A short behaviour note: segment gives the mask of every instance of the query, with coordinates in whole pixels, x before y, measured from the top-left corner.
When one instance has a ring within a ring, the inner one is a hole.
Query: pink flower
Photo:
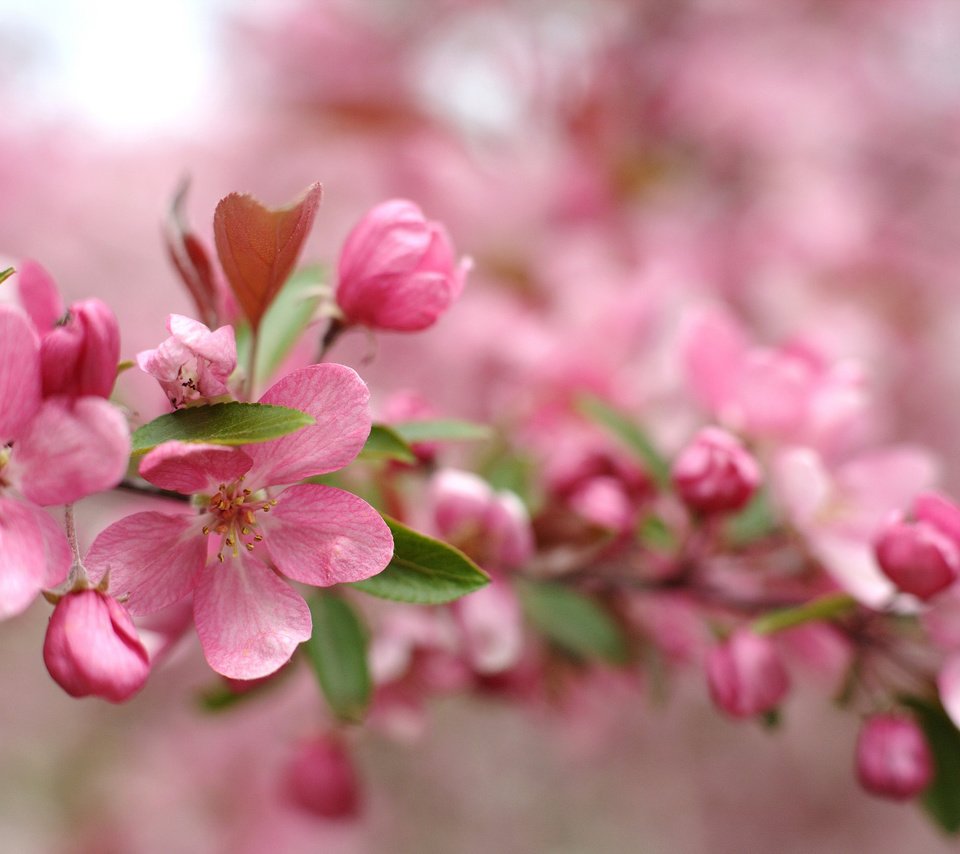
[[[877,539],[875,547],[878,564],[886,576],[902,591],[926,600],[946,589],[955,582],[960,572],[960,552],[956,543],[931,523],[918,517],[916,521],[908,522],[898,516],[888,523]]]
[[[137,357],[139,367],[157,379],[174,408],[188,404],[206,401],[228,393],[227,380],[236,367],[237,359],[233,326],[225,325],[212,332],[204,324],[184,316],[172,314],[168,317],[167,328],[172,335],[155,349],[141,352]]]
[[[93,576],[100,579],[108,572],[113,593],[128,595],[127,607],[133,615],[155,612],[193,593],[194,620],[207,661],[221,675],[239,679],[254,679],[276,671],[311,634],[310,611],[300,595],[279,577],[319,587],[365,579],[381,571],[392,557],[392,536],[379,514],[358,496],[332,487],[295,482],[342,468],[358,454],[369,432],[368,389],[351,368],[325,363],[292,372],[269,388],[260,402],[294,407],[310,414],[316,423],[288,436],[265,443],[233,447],[169,442],[154,449],[141,461],[141,475],[161,488],[198,496],[197,514],[136,513],[119,521],[98,535],[85,562]],[[274,495],[273,485],[294,484]]]
[[[709,427],[702,430],[679,455],[674,464],[672,474],[674,484],[682,500],[694,510],[705,513],[721,513],[739,510],[749,502],[761,481],[761,472],[757,461],[734,436],[718,428]]]
[[[299,808],[318,817],[328,819],[351,819],[357,817],[361,808],[361,794],[358,776],[350,756],[340,739],[333,736],[320,736],[297,744],[296,754],[286,768],[283,782],[284,792],[289,802]]]
[[[364,325],[376,329],[409,332],[427,329],[449,308],[462,291],[470,261],[456,262],[453,248],[445,229],[440,223],[426,220],[417,205],[405,200],[392,200],[380,204],[366,214],[348,236],[340,255],[336,299],[347,323]]]
[[[129,699],[143,687],[150,672],[150,660],[128,612],[114,598],[92,589],[67,594],[58,602],[50,619],[43,647],[44,662],[52,678],[72,697],[97,696],[115,703]]]
[[[789,689],[789,679],[773,641],[765,635],[758,635],[747,629],[739,629],[723,644],[713,648],[707,653],[706,670],[711,697],[719,709],[734,717],[749,717],[771,711],[779,705]]]
[[[461,631],[465,657],[476,672],[485,675],[500,673],[516,665],[520,660],[523,650],[524,633],[520,605],[511,587],[503,580],[495,577],[489,585],[455,602],[453,608]]]
[[[923,734],[916,722],[908,717],[890,714],[881,714],[868,718],[861,729],[856,748],[856,769],[859,782],[870,793],[895,800],[907,800],[922,792],[933,778],[933,759]]]
[[[109,397],[114,386],[119,358],[120,342],[119,328],[115,315],[102,301],[94,299],[78,302],[66,309],[51,277],[38,263],[27,261],[20,267],[17,280],[19,297],[41,337],[40,353],[43,396],[64,395]]]
[[[0,305],[0,398],[5,403],[0,409],[0,615],[0,619],[23,612],[41,589],[63,582],[70,564],[70,552],[63,532],[39,506],[71,503],[85,496],[112,487],[124,476],[129,452],[129,431],[121,413],[104,399],[92,396],[74,398],[57,395],[43,401],[39,345],[36,333],[18,310]]]

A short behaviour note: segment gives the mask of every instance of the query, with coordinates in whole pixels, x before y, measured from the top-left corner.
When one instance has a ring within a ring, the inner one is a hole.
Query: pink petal
[[[261,523],[269,553],[280,572],[294,580],[321,587],[368,578],[382,571],[390,561],[393,553],[392,535],[380,515],[367,503],[351,493],[331,487],[308,484],[286,488],[273,510]]]
[[[212,362],[236,365],[236,346],[233,326],[223,326],[214,331],[198,321],[182,315],[172,314],[168,318],[167,327],[171,334],[181,341],[188,348],[196,354]]]
[[[47,563],[42,532],[37,522],[35,509],[19,501],[0,497],[0,620],[24,612],[45,584]]]
[[[813,450],[806,448],[788,448],[776,454],[771,471],[775,495],[785,510],[792,524],[802,530],[807,530],[816,524],[817,516],[821,513],[832,493],[833,484],[820,456]]]
[[[728,314],[717,309],[706,309],[697,312],[685,320],[680,337],[681,356],[689,384],[703,404],[716,413],[725,408],[733,398],[747,348],[745,336],[738,323]]]
[[[186,515],[173,516],[151,511],[132,514],[111,525],[98,535],[83,562],[96,582],[109,572],[109,592],[114,598],[129,597],[123,602],[133,615],[150,613],[162,609],[187,595],[195,585],[198,573],[206,563],[207,541],[200,531],[198,518]]]
[[[502,672],[517,664],[523,651],[524,634],[520,605],[511,587],[501,580],[495,579],[491,584],[455,602],[456,612],[464,638],[465,652],[472,666],[478,673],[489,674]]]
[[[811,551],[823,564],[826,571],[841,588],[865,605],[876,610],[886,610],[894,606],[897,611],[908,610],[906,597],[898,597],[898,591],[891,581],[884,575],[877,564],[871,542],[822,532],[812,537],[810,543]]]
[[[50,505],[71,503],[83,497],[115,486],[125,475],[130,449],[129,431],[124,417],[116,407],[99,397],[84,397],[73,400],[63,397],[55,397],[44,402],[36,416],[27,427],[24,436],[15,445],[10,464],[14,469],[22,492],[29,500],[42,505]]]
[[[254,679],[273,673],[289,660],[297,645],[311,637],[312,623],[309,608],[301,597],[264,564],[248,555],[222,565],[216,564],[202,573],[194,595],[194,613],[197,630],[208,664],[221,675],[237,679]]]
[[[38,341],[36,335],[20,312],[10,306],[0,306],[0,402],[0,445],[19,436],[24,427],[35,414],[40,404],[41,379]]]
[[[316,420],[316,424],[274,441],[243,447],[255,462],[249,476],[250,482],[257,485],[279,485],[340,469],[356,457],[370,432],[371,418],[368,409],[369,391],[356,372],[346,366],[334,364],[320,364],[293,371],[274,384],[263,396],[260,402],[291,407],[306,412]]]
[[[30,317],[38,332],[42,333],[54,328],[55,324],[65,315],[66,310],[53,278],[41,265],[33,261],[27,260],[19,264],[17,278],[19,300]]]
[[[140,475],[160,488],[187,494],[216,492],[219,484],[232,482],[247,472],[253,463],[250,458],[242,449],[215,445],[197,444],[172,441],[162,444],[146,455],[140,465]]]
[[[941,703],[955,725],[960,729],[960,653],[953,653],[945,662],[939,674],[937,681]]]

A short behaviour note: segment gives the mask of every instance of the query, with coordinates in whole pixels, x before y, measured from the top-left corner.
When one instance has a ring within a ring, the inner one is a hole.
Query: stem
[[[89,579],[81,558],[76,531],[73,507],[73,503],[65,504],[64,515],[66,534],[73,556],[73,560],[68,579],[68,584],[74,588],[79,583],[83,586],[89,583]]]
[[[252,400],[255,392],[257,352],[258,348],[258,331],[251,328],[250,339],[250,344],[248,357],[247,376],[245,386],[245,396],[247,400]]]
[[[129,479],[124,479],[113,488],[153,497],[173,499],[182,502],[188,502],[191,500],[190,496],[181,493],[163,489],[146,483],[142,483]]]
[[[847,593],[837,593],[824,596],[796,607],[775,611],[757,619],[752,625],[753,631],[759,634],[770,634],[797,626],[812,621],[833,619],[844,615],[857,606],[857,601]]]
[[[329,325],[321,341],[315,362],[319,363],[323,361],[330,350],[346,327],[344,323],[338,317],[333,317],[330,321]]]

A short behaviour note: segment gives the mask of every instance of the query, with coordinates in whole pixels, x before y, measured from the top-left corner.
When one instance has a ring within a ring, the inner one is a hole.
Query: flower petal
[[[13,450],[10,465],[22,492],[29,500],[42,505],[66,504],[116,485],[124,476],[130,450],[129,431],[124,417],[116,407],[99,397],[85,397],[72,400],[65,397],[56,397],[45,401]]]
[[[33,417],[40,405],[41,376],[40,371],[39,346],[35,333],[20,312],[10,306],[0,306],[0,402],[0,444],[18,437],[29,420]]]
[[[253,679],[271,674],[289,660],[297,645],[310,637],[312,630],[311,612],[301,596],[282,580],[267,566],[254,558],[243,556],[224,565],[214,565],[202,573],[194,595],[194,614],[197,630],[207,661],[215,671],[230,678]]]
[[[960,728],[960,653],[954,652],[945,662],[939,673],[937,682],[941,703],[954,724]]]
[[[158,446],[144,457],[140,465],[140,475],[160,488],[187,494],[216,492],[219,484],[231,482],[247,472],[252,464],[250,457],[239,448],[205,444],[194,444],[177,441],[169,441]]]
[[[21,502],[8,498],[0,498],[0,601],[0,620],[24,612],[45,584],[46,577],[46,557],[42,532],[37,522],[35,509]]]
[[[356,372],[346,366],[334,364],[320,364],[293,371],[274,384],[261,398],[262,403],[291,407],[309,413],[317,422],[288,436],[268,442],[243,447],[254,462],[249,481],[257,485],[277,485],[297,481],[307,477],[337,470],[353,460],[362,448],[370,431],[371,419],[368,409],[369,391]]]
[[[54,328],[57,322],[64,316],[66,309],[55,283],[48,271],[35,261],[25,260],[18,267],[17,283],[19,300],[30,317],[35,327],[41,334]]]
[[[174,516],[151,511],[130,515],[111,525],[98,535],[83,562],[94,580],[98,581],[109,572],[109,592],[114,597],[130,597],[123,601],[130,613],[137,615],[157,611],[185,597],[196,584],[197,574],[207,561],[207,541],[200,532],[198,518],[186,515]]]
[[[393,553],[392,535],[380,515],[367,503],[352,493],[326,486],[307,484],[290,487],[282,493],[275,508],[261,523],[265,535],[264,542],[278,569],[290,579],[317,586],[323,586],[366,579],[382,571],[390,561]]]

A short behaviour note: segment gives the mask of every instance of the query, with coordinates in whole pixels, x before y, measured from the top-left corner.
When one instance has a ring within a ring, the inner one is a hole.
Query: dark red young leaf
[[[268,307],[293,270],[304,241],[312,224],[322,193],[321,184],[315,183],[291,206],[280,209],[268,209],[250,195],[232,193],[219,202],[214,217],[214,231],[216,247],[220,262],[229,283],[252,328],[256,330]]]
[[[206,248],[201,240],[192,232],[183,212],[183,207],[189,187],[189,179],[184,179],[179,186],[171,204],[164,236],[168,254],[195,303],[199,319],[212,328],[219,325],[216,276]]]

